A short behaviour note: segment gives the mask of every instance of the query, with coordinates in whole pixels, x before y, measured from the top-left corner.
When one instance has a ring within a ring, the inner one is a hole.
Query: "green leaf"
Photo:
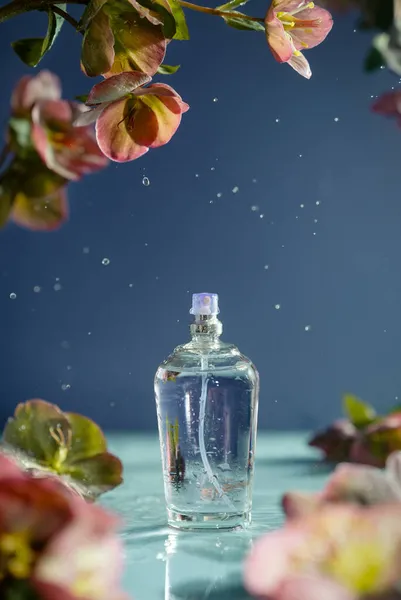
[[[84,95],[79,95],[75,97],[76,100],[81,102],[86,103],[87,100],[89,96],[88,94],[82,94]]]
[[[162,26],[163,34],[165,38],[170,40],[174,38],[177,32],[177,27],[176,18],[172,10],[172,13],[166,8],[165,3],[172,8],[170,4],[170,0],[140,0],[140,4],[145,7],[152,10],[157,13],[160,17],[162,22]]]
[[[246,4],[249,0],[230,0],[230,1],[224,4],[217,7],[216,9],[222,11],[232,11],[233,9]]]
[[[381,55],[380,51],[373,47],[369,51],[365,59],[364,64],[364,70],[369,73],[378,70],[381,66],[385,65],[385,61]]]
[[[265,27],[261,22],[257,21],[251,20],[241,13],[238,13],[239,17],[223,17],[223,18],[227,25],[233,28],[241,30],[260,31],[265,32]]]
[[[391,414],[401,413],[401,404],[396,404],[388,411],[387,415],[393,415]]]
[[[73,479],[83,483],[87,489],[88,495],[94,498],[107,491],[114,488],[122,483],[122,465],[120,460],[112,454],[106,452],[89,458],[78,461],[70,465],[67,472]]]
[[[78,24],[78,31],[84,31],[91,21],[101,9],[108,0],[90,0],[85,9]]]
[[[355,396],[347,393],[343,398],[343,411],[356,428],[363,428],[376,420],[376,412],[372,406],[364,402]]]
[[[21,148],[32,148],[31,133],[31,124],[29,120],[21,118],[11,117],[9,120],[9,127],[11,136],[13,141]]]
[[[42,59],[43,57],[51,48],[62,27],[64,20],[60,15],[56,14],[50,9],[48,12],[48,26],[45,38],[31,38],[19,40],[11,44],[15,52],[24,63],[32,67],[36,67]],[[58,7],[65,11],[66,9],[66,4],[60,4]]]
[[[174,35],[174,39],[179,40],[189,40],[190,38],[185,16],[183,9],[178,0],[168,0],[175,22],[176,30]]]
[[[170,66],[171,65],[162,64],[158,69],[157,73],[163,75],[170,75],[176,73],[180,67],[180,65]]]

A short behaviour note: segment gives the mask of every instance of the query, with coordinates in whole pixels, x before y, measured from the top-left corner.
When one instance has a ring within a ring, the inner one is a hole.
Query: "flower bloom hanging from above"
[[[149,76],[143,73],[132,71],[113,76],[94,86],[91,91],[86,103],[90,110],[80,115],[77,120],[76,124],[86,124],[96,120],[96,134],[99,147],[106,156],[114,161],[125,162],[138,158],[147,152],[151,148],[157,148],[168,143],[180,125],[182,114],[188,110],[189,106],[182,99],[173,88],[165,84],[153,84],[143,87],[152,80]]]
[[[85,110],[84,106],[74,102],[61,100],[61,86],[58,77],[46,70],[35,76],[26,76],[21,79],[14,90],[11,100],[11,111],[7,139],[7,146],[12,158],[8,166],[0,177],[0,226],[11,220],[24,227],[35,230],[55,230],[68,218],[68,208],[66,186],[69,180],[79,180],[83,175],[95,172],[107,166],[108,160],[98,147],[92,127],[75,127],[73,124],[78,114]]]
[[[328,11],[305,0],[273,0],[267,12],[265,19],[265,25],[267,41],[274,57],[278,62],[287,63],[301,75],[309,79],[312,74],[309,63],[302,53],[302,51],[316,46],[323,42],[333,26],[332,16]]]

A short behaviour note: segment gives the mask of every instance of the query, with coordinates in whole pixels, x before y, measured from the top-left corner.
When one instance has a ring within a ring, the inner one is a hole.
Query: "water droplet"
[[[257,183],[257,179],[255,178],[253,178],[252,181],[252,183]]]
[[[221,198],[222,197],[222,193],[220,192],[216,194],[218,198]]]
[[[11,298],[9,299],[16,299],[17,297],[16,293],[10,293],[9,297]]]
[[[61,342],[61,347],[64,349],[68,349],[70,348],[70,344],[69,342],[64,340],[64,341]]]
[[[60,291],[62,288],[61,284],[59,283],[55,283],[53,287],[54,291]]]
[[[214,98],[213,99],[214,104],[215,103],[218,102],[218,98],[216,97]]]
[[[133,287],[133,283],[130,283],[129,286],[131,289]]]
[[[300,208],[304,208],[304,204],[300,204]]]
[[[255,205],[252,205],[251,207],[251,211],[255,212],[258,211],[259,211],[259,206]]]
[[[147,241],[144,245],[147,247],[148,245]]]
[[[88,337],[89,336],[93,333],[89,331],[88,333]]]
[[[310,331],[311,329],[311,325],[306,325],[304,328],[305,331]]]
[[[71,388],[71,385],[69,384],[62,384],[61,387],[62,390],[65,391]]]
[[[262,219],[264,218],[264,214],[260,214],[259,218],[260,216],[260,219]]]
[[[195,174],[195,177],[198,178],[199,178],[199,174]]]
[[[264,264],[264,269],[267,270],[269,269],[269,265],[267,263],[265,266]]]
[[[234,193],[234,194],[238,192],[239,190],[239,188],[240,187],[236,186],[232,189],[232,193]]]
[[[338,116],[337,118],[336,116],[334,119],[335,122],[338,122],[339,120]]]
[[[317,223],[318,221],[318,219],[314,219],[314,223]]]
[[[66,368],[69,372],[72,368],[72,366],[71,365],[67,365]]]
[[[83,249],[83,253],[86,254],[88,254],[90,252],[90,248],[88,247],[84,247]]]
[[[148,177],[144,176],[142,180],[142,182],[144,186],[148,186],[150,185],[150,181]]]
[[[110,407],[114,407],[115,406],[115,402],[110,402]]]
[[[211,171],[215,171],[215,167],[213,167],[215,166],[211,167],[210,171],[211,169]]]
[[[39,286],[34,286],[33,290],[35,293],[39,293],[41,291],[41,287]]]
[[[276,123],[279,123],[280,121],[279,117],[278,119],[277,117],[275,120]]]
[[[110,259],[108,258],[103,258],[102,261],[102,265],[106,266],[110,264]]]
[[[299,154],[299,157],[302,158],[304,156],[301,154]]]
[[[279,310],[281,307],[281,305],[279,304],[275,304],[274,308],[277,310]]]
[[[213,202],[213,200],[210,200],[209,203],[212,204]]]
[[[316,201],[316,203],[315,203],[317,206],[320,205],[320,201],[318,201],[320,200]]]

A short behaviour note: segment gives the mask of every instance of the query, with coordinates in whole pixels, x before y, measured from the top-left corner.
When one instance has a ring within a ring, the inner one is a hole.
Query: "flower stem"
[[[52,11],[60,16],[64,18],[65,21],[72,25],[73,28],[77,30],[79,25],[77,20],[59,7],[60,6],[54,5],[52,7]]]
[[[70,4],[79,4],[83,5],[87,4],[87,0],[63,0],[40,0],[13,0],[13,1],[0,8],[0,23],[20,14],[30,11],[37,10],[45,10],[52,6],[59,4],[63,4],[65,1]]]
[[[184,8],[207,14],[211,14],[217,16],[231,18],[245,18],[252,21],[263,22],[265,18],[248,16],[238,12],[234,12],[224,11],[217,9],[197,5],[192,3],[185,0],[178,0],[179,4]]]

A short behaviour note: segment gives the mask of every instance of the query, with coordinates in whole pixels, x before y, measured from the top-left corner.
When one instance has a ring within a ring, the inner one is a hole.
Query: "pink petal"
[[[266,39],[272,53],[276,61],[283,63],[284,62],[288,62],[292,56],[293,52],[293,47],[290,36],[285,32],[283,25],[279,19],[275,18],[271,21],[266,21]]]
[[[123,98],[139,87],[142,86],[151,81],[151,77],[143,73],[136,71],[131,71],[112,76],[96,85],[92,88],[87,101],[87,106],[95,105],[107,102],[113,102]]]
[[[301,54],[297,56],[295,54],[288,60],[288,64],[296,71],[302,76],[308,79],[310,79],[312,75],[311,69],[310,68],[309,63],[305,57]]]
[[[297,11],[302,8],[305,4],[309,3],[309,0],[273,0],[271,7],[271,9],[274,13],[281,12],[292,13],[293,11]]]
[[[333,27],[333,20],[331,14],[326,10],[315,5],[314,8],[304,10],[296,14],[294,18],[295,26],[292,28],[290,33],[296,49],[303,50],[314,47],[323,42]]]
[[[153,90],[153,92],[170,110],[176,114],[183,113],[187,112],[190,108],[188,104],[184,102],[179,94],[170,86],[166,84],[155,83],[150,85],[145,89],[149,90]],[[170,97],[174,98],[174,102],[168,99]]]
[[[366,505],[398,501],[401,501],[401,490],[384,471],[374,467],[349,464],[344,463],[337,467],[327,483],[323,493],[323,499],[328,502],[354,502]]]
[[[104,109],[109,103],[105,103],[90,109],[87,106],[87,110],[82,112],[74,119],[73,124],[76,127],[85,127],[95,122],[98,118]]]
[[[257,540],[252,550],[245,563],[244,578],[245,587],[252,595],[259,596],[265,596],[274,595],[283,580],[288,574],[290,567],[290,556],[292,551],[305,543],[305,539],[301,529],[287,527],[286,528],[269,533]]]
[[[25,478],[25,474],[23,472],[13,460],[3,454],[0,453],[0,483],[2,478]]]
[[[384,459],[374,456],[371,452],[365,439],[357,439],[353,444],[351,448],[350,455],[350,461],[355,463],[368,465],[378,467],[383,467],[385,463]]]
[[[329,579],[321,577],[293,576],[284,580],[275,596],[275,600],[358,600],[356,596],[344,587]]]
[[[65,190],[61,189],[43,198],[28,198],[22,193],[16,195],[11,215],[11,219],[18,225],[27,229],[35,231],[52,231],[58,229],[68,218],[68,205],[67,196]]]
[[[41,100],[57,100],[61,98],[61,84],[59,78],[47,70],[43,70],[38,75],[34,76],[29,75],[22,77],[12,93],[11,101],[12,113],[16,115],[30,111],[35,103]]]
[[[288,492],[283,497],[282,501],[283,509],[286,515],[287,519],[291,519],[310,514],[316,511],[322,505],[322,495],[317,493]]]
[[[140,100],[148,106],[155,115],[157,119],[158,127],[158,132],[156,138],[149,147],[154,148],[162,146],[169,142],[179,127],[181,120],[181,114],[180,106],[176,99],[173,98],[152,96],[145,96]]]
[[[112,160],[118,162],[127,162],[138,158],[147,152],[149,148],[136,143],[132,136],[132,132],[128,128],[132,124],[130,119],[127,123],[126,100],[121,100],[108,105],[98,119],[96,123],[96,128],[97,142],[100,148],[105,155]]]
[[[386,471],[389,477],[395,481],[401,490],[401,451],[396,451],[392,453],[387,457],[385,468],[386,466]]]
[[[386,116],[393,117],[397,116],[401,114],[401,92],[397,91],[385,93],[378,99],[373,103],[372,108],[373,111]]]

